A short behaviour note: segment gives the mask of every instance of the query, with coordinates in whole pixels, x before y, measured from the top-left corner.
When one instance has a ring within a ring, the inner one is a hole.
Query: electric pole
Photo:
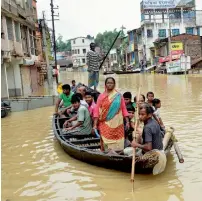
[[[43,44],[43,48],[45,55],[47,70],[48,81],[49,89],[49,95],[50,95],[53,89],[52,76],[52,66],[50,66],[48,54],[47,44],[46,35],[46,29],[45,16],[44,12],[45,14],[45,11],[41,12],[43,13],[43,19],[41,21],[42,32]]]
[[[50,7],[51,5],[51,10],[52,22],[52,26],[53,32],[52,30],[53,36],[53,49],[54,53],[55,65],[54,69],[57,69],[57,65],[56,50],[56,45],[55,32],[55,28],[54,19],[55,21],[54,17],[57,16],[58,18],[59,14],[58,15],[54,15],[54,9],[58,9],[58,7],[56,8],[54,8],[53,1],[54,0],[51,0]],[[58,73],[57,71],[56,78],[56,82],[58,85]]]

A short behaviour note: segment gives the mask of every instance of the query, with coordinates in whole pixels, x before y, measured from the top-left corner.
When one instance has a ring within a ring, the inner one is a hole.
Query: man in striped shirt
[[[89,50],[87,54],[87,58],[88,74],[89,72],[88,77],[88,87],[90,87],[94,86],[94,90],[96,90],[97,87],[99,82],[99,72],[100,62],[102,59],[100,55],[96,52],[95,51],[95,43],[91,43],[90,46],[90,52]]]

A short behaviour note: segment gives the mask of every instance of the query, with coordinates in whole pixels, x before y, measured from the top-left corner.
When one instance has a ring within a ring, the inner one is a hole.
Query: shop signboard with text
[[[180,55],[184,53],[183,48],[183,43],[181,42],[172,42],[171,45],[171,54],[174,55]]]
[[[143,5],[143,8],[146,9],[165,9],[169,8],[184,7],[195,7],[195,0],[144,0],[142,1]]]

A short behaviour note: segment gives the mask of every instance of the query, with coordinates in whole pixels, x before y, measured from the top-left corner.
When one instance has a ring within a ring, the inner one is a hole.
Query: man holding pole
[[[88,75],[88,87],[90,87],[94,86],[94,90],[96,90],[97,87],[99,82],[99,75],[100,61],[102,61],[102,59],[100,55],[95,51],[95,43],[91,43],[90,46],[90,51],[88,51],[87,56]]]

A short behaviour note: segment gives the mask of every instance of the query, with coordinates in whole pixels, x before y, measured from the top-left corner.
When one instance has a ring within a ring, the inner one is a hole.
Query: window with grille
[[[193,35],[194,29],[192,27],[188,27],[187,29],[186,27],[186,34],[190,34]]]
[[[166,36],[166,29],[159,29],[159,37],[161,38],[165,38]]]
[[[152,29],[148,29],[147,32],[147,37],[149,38],[153,37],[153,33]]]
[[[86,49],[83,49],[83,54],[86,54]]]
[[[6,17],[7,30],[8,36],[8,40],[14,40],[13,29],[12,19],[8,17]]]
[[[78,48],[78,54],[80,54],[80,50]]]
[[[86,63],[85,60],[85,58],[83,58],[82,61],[83,64]]]
[[[20,40],[20,24],[18,22],[14,22],[15,29],[15,33],[16,41],[19,42]]]
[[[172,36],[175,36],[180,34],[180,30],[178,29],[172,29]]]

